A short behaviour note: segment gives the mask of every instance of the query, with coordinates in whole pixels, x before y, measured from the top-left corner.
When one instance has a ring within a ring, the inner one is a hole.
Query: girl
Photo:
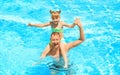
[[[60,33],[61,41],[63,42],[64,41],[63,34],[63,26],[70,28],[73,28],[75,25],[75,23],[72,24],[68,24],[62,21],[60,21],[60,15],[61,11],[60,10],[58,11],[54,11],[50,10],[50,14],[51,14],[52,21],[42,24],[32,24],[30,23],[27,25],[31,26],[42,27],[51,26],[52,30],[52,32],[59,32]]]

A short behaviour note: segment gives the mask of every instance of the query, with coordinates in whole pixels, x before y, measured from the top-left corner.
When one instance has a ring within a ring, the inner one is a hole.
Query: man
[[[61,56],[62,54],[64,61],[64,68],[67,68],[68,66],[67,52],[72,48],[80,44],[84,41],[85,37],[84,39],[84,33],[81,22],[80,22],[78,18],[77,20],[76,18],[75,23],[78,27],[79,29],[80,38],[77,40],[76,41],[65,44],[61,44],[60,42],[61,38],[60,39],[60,34],[57,32],[52,33],[51,36],[50,40],[51,40],[50,44],[47,46],[45,50],[42,54],[40,58],[43,58],[47,56],[48,55],[49,55],[56,59],[56,60],[60,60],[59,59]]]

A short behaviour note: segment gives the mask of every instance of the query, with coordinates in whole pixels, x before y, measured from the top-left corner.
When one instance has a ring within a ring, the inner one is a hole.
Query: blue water
[[[61,10],[61,20],[66,22],[70,24],[74,21],[75,17],[80,17],[81,20],[84,28],[85,36],[86,40],[80,45],[70,50],[68,54],[70,62],[71,63],[73,64],[72,69],[74,69],[74,71],[73,75],[119,75],[120,73],[120,0],[106,0],[104,1],[98,0],[50,0],[52,1],[47,0],[0,0],[0,75],[30,75],[31,72],[35,71],[35,70],[34,67],[32,68],[31,64],[38,60],[40,55],[46,46],[49,42],[51,31],[50,27],[43,28],[31,27],[27,26],[27,23],[31,22],[32,23],[43,23],[47,22],[51,20],[49,12],[50,9],[55,10]],[[64,35],[66,42],[74,41],[74,40],[78,39],[79,35],[75,33],[79,33],[77,26],[74,26],[76,27],[71,29],[69,28],[64,28]],[[44,72],[45,69],[39,69],[40,67],[36,70],[36,72]],[[47,71],[46,74],[48,74]]]

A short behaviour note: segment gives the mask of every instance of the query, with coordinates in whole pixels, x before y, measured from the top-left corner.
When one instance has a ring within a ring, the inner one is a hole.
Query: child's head
[[[60,20],[60,15],[61,11],[60,10],[58,11],[54,11],[50,10],[51,16],[52,19],[55,24],[57,24]]]

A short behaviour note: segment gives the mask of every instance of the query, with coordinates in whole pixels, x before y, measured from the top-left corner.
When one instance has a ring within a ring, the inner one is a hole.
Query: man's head
[[[60,15],[61,11],[60,10],[58,11],[54,11],[50,10],[51,16],[52,19],[55,24],[59,24],[58,23],[60,20]]]
[[[53,32],[51,35],[51,40],[50,38],[52,45],[56,46],[60,44],[61,36],[60,38],[60,33],[56,32]]]

